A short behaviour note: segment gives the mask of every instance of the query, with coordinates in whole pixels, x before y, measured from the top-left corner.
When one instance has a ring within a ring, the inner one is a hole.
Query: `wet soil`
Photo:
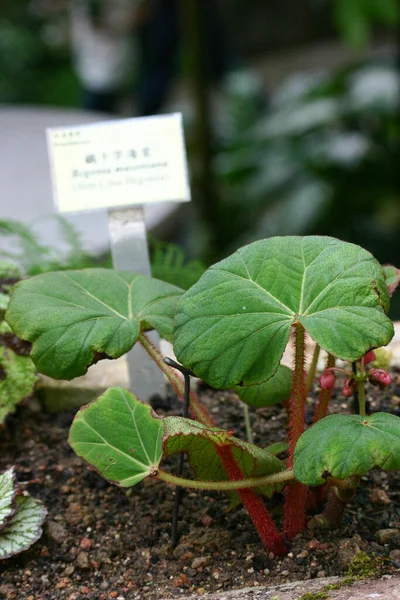
[[[161,483],[146,481],[128,490],[110,485],[73,453],[68,444],[68,431],[74,412],[50,415],[41,411],[37,400],[32,400],[10,417],[1,435],[0,472],[14,464],[19,481],[33,481],[28,487],[31,494],[43,500],[49,512],[43,536],[29,551],[0,563],[0,600],[128,600],[174,598],[192,593],[200,594],[249,586],[273,585],[290,581],[348,574],[349,570],[378,575],[400,573],[400,473],[385,473],[374,469],[362,480],[355,499],[348,507],[341,525],[334,531],[306,531],[293,541],[289,555],[283,559],[275,557],[262,545],[244,509],[240,508],[227,512],[228,501],[224,494],[204,492],[185,492],[181,506],[179,526],[180,540],[175,550],[171,547],[170,538],[174,490]],[[233,393],[202,390],[199,395],[209,407],[219,426],[235,430],[236,436],[245,437],[241,407]],[[264,446],[283,439],[286,434],[287,418],[285,410],[277,406],[250,412],[255,443]],[[400,415],[400,375],[396,372],[391,387],[384,391],[369,387],[368,396],[371,412],[382,410]],[[180,414],[181,404],[174,397],[155,403],[159,415]],[[277,495],[267,504],[279,525],[282,518],[282,497]],[[348,412],[348,402],[342,397],[332,398],[331,412]],[[310,399],[307,411],[308,421],[312,418],[314,402]],[[361,568],[353,559],[361,550],[363,559]]]

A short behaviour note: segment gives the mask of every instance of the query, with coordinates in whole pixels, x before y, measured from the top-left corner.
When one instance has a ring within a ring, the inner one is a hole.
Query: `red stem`
[[[327,415],[328,408],[332,395],[332,389],[324,390],[322,388],[319,394],[315,411],[313,419],[313,424],[323,418]],[[335,366],[335,357],[330,354],[328,354],[326,370],[332,368]]]
[[[304,430],[304,420],[306,396],[305,348],[305,331],[301,324],[297,324],[295,328],[295,361],[290,402],[290,426],[288,467],[292,468],[294,451],[298,440]],[[286,487],[285,495],[284,518],[284,534],[288,540],[292,539],[305,528],[305,517],[307,494],[307,487],[297,482]]]
[[[258,496],[250,489],[241,489],[237,491],[241,500],[246,508],[253,523],[256,528],[260,538],[269,550],[278,556],[283,556],[287,554],[288,550],[286,545],[263,501],[262,497]],[[225,469],[231,481],[238,481],[244,478],[243,473],[233,456],[231,447],[227,446],[216,446],[217,451],[223,463]]]
[[[286,554],[288,550],[284,541],[273,521],[262,499],[255,494],[253,490],[249,489],[238,490],[239,496],[247,510],[254,525],[261,539],[270,551],[277,555],[282,556]],[[153,358],[160,368],[167,376],[179,397],[183,400],[184,390],[184,383],[175,372],[175,370],[165,364],[159,351],[144,333],[140,333],[139,341],[151,357]],[[229,446],[215,446],[220,457],[226,472],[230,480],[237,481],[245,478],[245,477],[235,459]],[[200,401],[194,392],[190,392],[190,409],[196,420],[208,427],[214,427],[215,423],[208,410]]]

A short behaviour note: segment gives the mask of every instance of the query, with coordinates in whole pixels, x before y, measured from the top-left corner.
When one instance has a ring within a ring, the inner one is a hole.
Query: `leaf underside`
[[[354,361],[370,349],[387,344],[393,335],[393,325],[386,315],[389,305],[389,298],[383,269],[370,253],[358,246],[327,237],[318,236],[300,237],[274,237],[256,242],[242,248],[226,259],[209,268],[196,284],[184,294],[178,304],[174,335],[174,350],[178,360],[213,387],[227,389],[237,385],[253,385],[268,380],[277,370],[293,325],[299,322],[323,349],[339,358]]]
[[[14,468],[11,468],[0,474],[0,533],[14,513],[16,508],[15,498],[17,493],[17,485]]]
[[[118,358],[131,349],[136,342],[141,329],[155,329],[169,341],[172,337],[172,321],[176,303],[182,292],[179,288],[149,277],[105,269],[86,269],[79,271],[67,271],[42,274],[19,283],[13,290],[6,318],[18,337],[33,344],[31,356],[39,371],[57,379],[70,379],[84,374],[89,366],[100,358]]]
[[[267,381],[260,384],[245,387],[239,386],[235,386],[235,392],[243,402],[250,406],[258,408],[269,406],[288,400],[291,392],[292,380],[293,373],[289,368],[283,365],[279,365],[278,369],[274,375]]]
[[[163,421],[153,415],[151,407],[137,400],[133,394],[121,388],[110,388],[104,394],[87,406],[82,408],[77,414],[71,426],[69,441],[74,451],[96,469],[105,479],[122,487],[129,487],[135,485],[153,473],[157,468],[161,459],[161,444],[163,432]]]
[[[18,355],[10,349],[0,346],[0,368],[3,372],[3,378],[0,379],[0,425],[3,423],[7,415],[15,410],[17,404],[32,393],[37,379],[35,366],[29,357]]]
[[[194,472],[196,479],[206,481],[225,481],[229,479],[224,468],[217,447],[221,445],[230,447],[234,458],[243,473],[244,478],[255,477],[277,473],[285,468],[282,462],[267,451],[234,437],[227,431],[215,428],[207,428],[195,421],[178,417],[168,417],[164,419],[163,455],[168,456],[178,453],[186,452],[190,464]],[[256,488],[255,491],[269,497],[282,488],[280,484],[273,485]],[[233,491],[232,496],[238,496]]]
[[[16,508],[15,513],[0,532],[0,559],[4,559],[26,550],[36,542],[42,536],[42,526],[47,514],[47,510],[40,501],[29,496],[24,496],[20,495],[16,497]]]
[[[306,485],[313,486],[321,485],[330,476],[340,479],[345,479],[353,475],[361,476],[374,467],[379,467],[387,471],[400,469],[400,418],[387,413],[376,413],[370,416],[350,415],[331,415],[319,421],[304,433],[300,438],[296,446],[293,463],[294,474],[297,480]]]

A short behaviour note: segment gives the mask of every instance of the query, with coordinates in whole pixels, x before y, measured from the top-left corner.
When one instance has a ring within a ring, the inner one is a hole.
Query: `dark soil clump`
[[[33,495],[43,500],[49,511],[44,536],[29,551],[0,563],[0,599],[9,600],[130,600],[171,598],[186,594],[219,591],[248,586],[271,585],[296,580],[346,574],[353,569],[355,575],[367,576],[396,572],[400,567],[400,474],[375,470],[362,480],[355,499],[349,506],[340,527],[334,531],[306,531],[295,539],[286,558],[276,558],[263,547],[245,511],[241,508],[226,512],[228,501],[224,494],[185,492],[180,511],[180,542],[174,550],[171,546],[170,536],[174,491],[162,483],[147,481],[129,490],[110,485],[71,452],[67,439],[73,413],[48,415],[27,405],[12,415],[2,433],[0,471],[15,464],[18,481],[33,481],[28,488]],[[212,392],[205,389],[201,393],[219,426],[235,430],[236,435],[245,438],[241,407],[235,396],[228,392]],[[283,409],[277,406],[251,413],[255,443],[264,446],[285,439],[287,417]],[[382,410],[399,414],[400,375],[395,374],[392,386],[385,391],[367,389],[371,412]],[[277,521],[281,523],[282,499],[277,496],[267,503]],[[156,411],[161,415],[181,412],[181,404],[172,398],[168,407],[164,404]],[[331,412],[347,412],[348,403],[342,398],[332,400]],[[308,420],[312,419],[313,405],[310,400]]]

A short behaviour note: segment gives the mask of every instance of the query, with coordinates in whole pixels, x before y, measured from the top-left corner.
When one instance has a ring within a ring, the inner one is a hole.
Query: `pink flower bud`
[[[354,393],[354,389],[352,385],[350,385],[350,379],[346,379],[345,382],[342,392],[345,397],[351,397],[353,394]]]
[[[369,378],[370,382],[375,385],[388,386],[391,382],[391,377],[385,370],[381,369],[375,369],[371,371],[370,370]]]
[[[364,355],[364,363],[365,365],[368,364],[376,359],[376,356],[374,350],[372,350],[370,351]]]
[[[320,376],[319,381],[322,389],[325,390],[330,390],[334,388],[335,382],[335,376],[332,372],[328,371],[326,371]]]

